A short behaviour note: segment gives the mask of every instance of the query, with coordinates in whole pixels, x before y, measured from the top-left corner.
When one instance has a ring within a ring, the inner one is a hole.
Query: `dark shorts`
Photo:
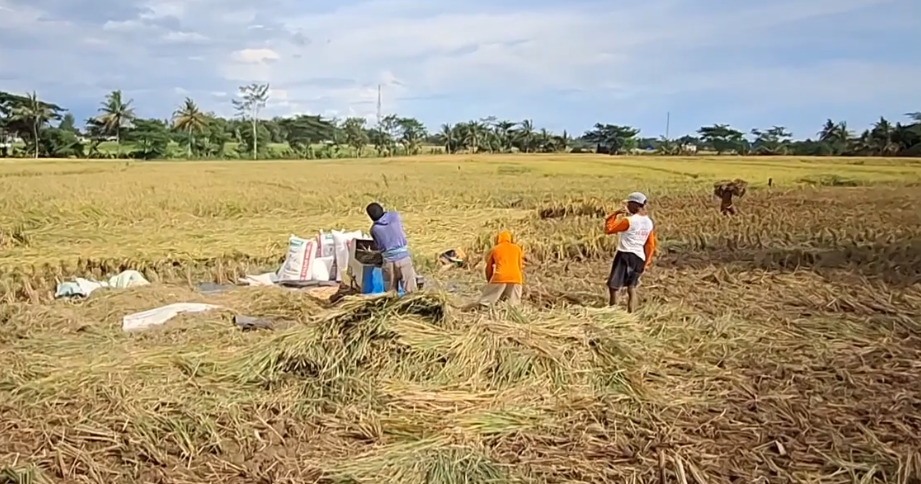
[[[621,252],[616,252],[612,265],[611,270],[607,283],[608,287],[612,289],[618,289],[626,287],[636,287],[644,270],[645,262],[642,258],[633,253]]]

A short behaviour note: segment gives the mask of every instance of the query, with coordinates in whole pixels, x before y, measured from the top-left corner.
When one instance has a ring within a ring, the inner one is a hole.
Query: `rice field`
[[[321,162],[158,162],[18,161],[0,165],[0,483],[237,483],[723,483],[921,483],[921,210],[921,164],[899,159],[610,157],[601,155],[460,155]],[[401,299],[348,297],[334,304],[314,293],[276,288],[237,288],[203,293],[200,283],[227,284],[241,276],[276,268],[285,255],[287,237],[334,229],[367,230],[364,206],[372,200],[400,211],[426,292]],[[603,219],[626,193],[646,192],[660,241],[659,257],[644,278],[637,314],[606,306],[605,281],[615,240],[603,234]],[[458,308],[475,297],[483,278],[483,256],[498,230],[510,229],[527,253],[524,306],[466,313]],[[101,279],[126,269],[140,270],[153,284],[136,289],[102,289],[81,301],[54,301],[55,284],[74,277]],[[178,316],[161,327],[130,335],[121,332],[122,316],[179,301],[220,305],[215,311]],[[734,217],[722,216],[712,195],[714,182],[735,177],[750,183]],[[460,247],[471,257],[467,268],[438,271],[436,255]],[[272,330],[242,332],[231,321],[236,315],[270,318]]]

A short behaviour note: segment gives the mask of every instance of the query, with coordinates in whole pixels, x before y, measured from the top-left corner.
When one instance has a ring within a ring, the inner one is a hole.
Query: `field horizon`
[[[510,483],[697,482],[921,483],[921,365],[921,163],[902,158],[706,157],[628,157],[587,154],[481,154],[296,161],[0,160],[0,482],[343,483]],[[238,277],[275,269],[285,256],[288,235],[311,237],[320,230],[368,230],[365,205],[373,200],[400,212],[417,269],[426,279],[425,292],[402,298],[349,296],[333,303],[326,294],[273,287],[234,287]],[[616,239],[603,233],[603,219],[632,190],[647,193],[661,248],[643,282],[638,313],[606,307],[605,281]],[[510,230],[527,254],[524,305],[463,312],[484,281],[483,258],[499,230]],[[152,284],[143,288],[101,289],[82,300],[54,300],[55,285],[77,277],[102,280],[124,270],[139,270]],[[210,303],[219,309],[181,316],[137,335],[122,332],[122,317],[170,303]],[[713,195],[713,183],[738,177],[749,183],[735,216],[722,216]],[[457,247],[469,254],[468,267],[439,271],[436,256]],[[232,321],[234,315],[271,319],[272,330],[242,332]]]

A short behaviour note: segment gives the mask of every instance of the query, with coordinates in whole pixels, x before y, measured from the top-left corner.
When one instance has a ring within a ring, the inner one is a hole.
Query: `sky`
[[[0,0],[0,90],[38,93],[39,97],[68,108],[81,120],[94,114],[106,93],[120,88],[141,116],[166,118],[189,96],[205,110],[229,116],[240,85],[268,82],[272,91],[264,116],[304,113],[375,118],[378,84],[382,87],[383,113],[417,117],[434,131],[442,124],[493,116],[511,120],[531,119],[538,126],[579,135],[597,122],[636,126],[644,137],[666,134],[666,119],[673,137],[719,122],[743,129],[784,125],[798,137],[814,136],[826,118],[846,120],[853,129],[867,126],[882,115],[895,121],[921,109],[921,2],[914,0],[695,0],[455,0],[451,2],[428,0],[261,0]]]

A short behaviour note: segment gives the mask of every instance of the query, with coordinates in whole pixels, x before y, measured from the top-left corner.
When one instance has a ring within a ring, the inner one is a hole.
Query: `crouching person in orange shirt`
[[[501,300],[507,300],[510,305],[519,305],[522,297],[523,271],[523,249],[518,245],[513,243],[511,233],[507,231],[498,233],[496,245],[491,249],[486,262],[486,277],[488,282],[482,291],[478,304],[482,306],[490,306]]]

